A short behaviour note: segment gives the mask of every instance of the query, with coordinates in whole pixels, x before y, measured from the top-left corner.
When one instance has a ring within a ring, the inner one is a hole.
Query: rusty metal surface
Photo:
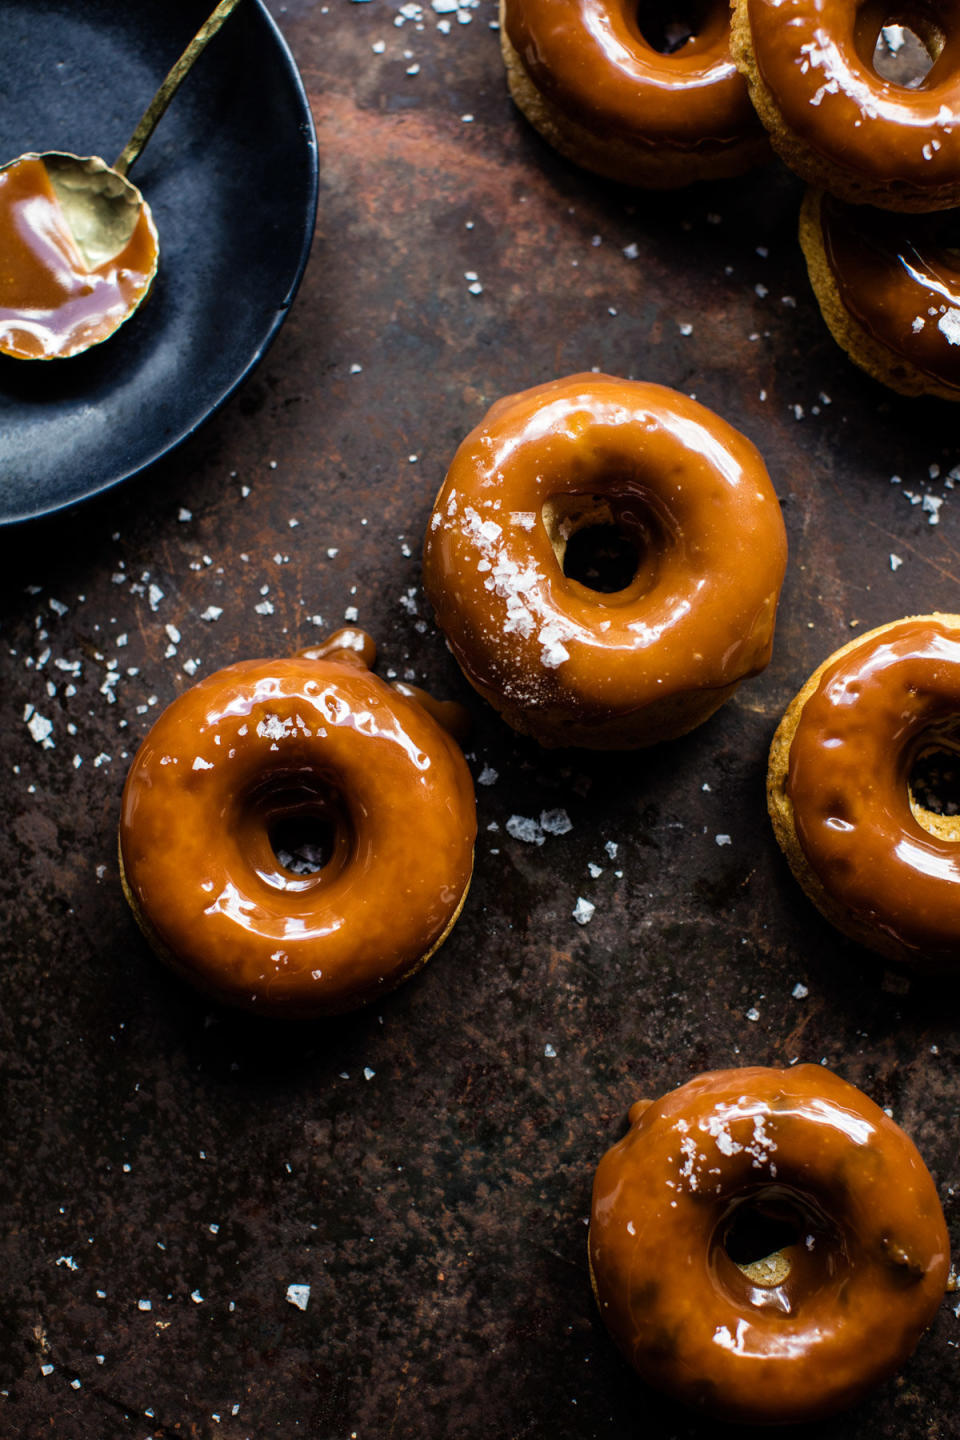
[[[957,412],[942,403],[899,401],[859,375],[831,343],[809,292],[794,234],[800,187],[779,170],[669,198],[628,194],[563,164],[525,127],[506,98],[489,0],[459,16],[390,5],[295,0],[273,7],[300,63],[316,114],[321,154],[320,222],[311,264],[289,321],[260,369],[209,426],[146,477],[72,514],[0,536],[3,833],[0,867],[3,1097],[0,1434],[22,1437],[480,1437],[634,1437],[697,1440],[723,1432],[644,1392],[615,1354],[595,1314],[585,1267],[585,1222],[593,1167],[640,1093],[660,1093],[705,1067],[821,1059],[890,1108],[927,1157],[957,1240],[957,990],[903,979],[832,933],[798,891],[776,849],[763,810],[765,751],[779,712],[814,665],[858,630],[915,611],[960,610]],[[467,702],[476,720],[470,763],[498,778],[478,787],[480,831],[474,887],[454,936],[423,972],[380,1006],[334,1024],[276,1027],[217,1010],[172,979],[148,953],[120,897],[114,848],[118,800],[128,758],[159,708],[198,675],[238,658],[288,651],[352,608],[381,644],[381,666]],[[784,504],[792,552],[773,664],[696,734],[644,756],[548,755],[510,735],[466,688],[426,613],[419,589],[419,544],[432,498],[455,444],[499,394],[591,365],[680,387],[729,418],[760,445]],[[956,1299],[948,1299],[912,1362],[854,1413],[799,1433],[831,1440],[956,1437]],[[533,846],[507,834],[509,816],[566,809],[573,828]],[[586,927],[570,916],[579,895],[597,905]],[[286,1301],[289,1284],[311,1286],[306,1311]]]

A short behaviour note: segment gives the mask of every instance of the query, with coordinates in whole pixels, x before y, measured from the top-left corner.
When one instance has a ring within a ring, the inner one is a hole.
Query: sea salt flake
[[[793,998],[798,999],[802,999],[807,997],[809,993],[808,987],[801,982],[797,982],[793,988],[791,993]]]
[[[732,845],[732,837],[728,834],[717,834],[715,837],[715,843],[721,847]]]
[[[553,809],[555,810],[541,812],[540,819],[540,826],[545,833],[553,835],[563,835],[572,830],[573,826],[566,811],[562,809]]]
[[[889,556],[889,562],[891,571],[895,572],[902,566],[903,562],[902,558],[898,555],[891,552]]]
[[[578,897],[574,908],[571,914],[576,923],[582,926],[587,925],[592,919],[595,912],[596,906],[591,902],[582,897]]]
[[[306,1311],[310,1298],[311,1288],[309,1284],[295,1284],[288,1285],[286,1293],[286,1301],[302,1311]]]
[[[509,817],[506,823],[506,830],[511,837],[528,844],[543,845],[545,837],[542,828],[535,819],[521,816],[516,814]]]
[[[32,712],[27,721],[27,726],[35,742],[42,744],[46,748],[52,748],[52,743],[49,738],[53,730],[53,724],[50,719],[41,715],[37,712]]]
[[[479,784],[487,786],[493,786],[499,777],[499,772],[489,765],[485,765],[477,778]]]
[[[960,345],[960,309],[951,306],[938,320],[938,328],[944,335],[950,345]]]
[[[553,1045],[549,1043],[546,1043],[544,1049],[544,1056],[547,1058],[557,1058],[557,1052]]]

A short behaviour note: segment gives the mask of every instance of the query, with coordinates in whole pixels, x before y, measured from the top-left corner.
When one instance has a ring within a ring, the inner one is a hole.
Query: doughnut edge
[[[927,395],[954,402],[960,402],[960,388],[946,386],[873,337],[844,305],[825,251],[820,213],[823,190],[810,186],[804,197],[799,218],[798,237],[806,262],[809,280],[825,323],[836,343],[856,365],[873,379],[900,394],[912,398]]]
[[[853,916],[827,892],[801,846],[795,823],[793,803],[786,791],[791,746],[806,703],[816,691],[825,671],[843,657],[906,623],[936,620],[960,632],[960,615],[947,612],[929,612],[921,615],[904,616],[873,629],[835,650],[817,667],[791,701],[778,724],[769,751],[766,787],[768,812],[775,837],[799,886],[825,919],[842,934],[862,947],[918,974],[943,973],[945,967],[933,964]]]
[[[565,159],[604,178],[627,185],[656,190],[679,189],[700,181],[733,178],[771,161],[769,141],[763,134],[747,137],[707,153],[669,147],[643,146],[625,139],[601,139],[549,101],[531,79],[507,33],[506,0],[499,0],[500,45],[511,99],[529,124]]]

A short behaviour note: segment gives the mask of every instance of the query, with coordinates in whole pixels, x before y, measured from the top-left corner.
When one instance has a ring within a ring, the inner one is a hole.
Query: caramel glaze
[[[657,1101],[633,1107],[629,1133],[602,1158],[595,1177],[589,1238],[590,1264],[600,1311],[618,1346],[646,1381],[714,1417],[753,1425],[817,1420],[850,1404],[903,1363],[932,1319],[943,1295],[949,1264],[948,1236],[935,1186],[911,1140],[855,1087],[817,1065],[786,1069],[746,1068],[704,1074]],[[735,1217],[750,1213],[786,1223],[795,1238],[779,1252],[789,1273],[776,1284],[759,1284],[725,1249]]]
[[[41,158],[27,156],[0,171],[0,351],[20,359],[53,359],[67,356],[107,338],[148,293],[156,265],[157,235],[148,211],[143,207],[129,241],[119,254],[93,268],[88,268],[66,223]]]
[[[760,131],[743,82],[729,54],[729,8],[724,0],[713,0],[700,31],[673,54],[661,54],[647,42],[638,24],[636,0],[505,0],[506,32],[533,83],[548,100],[596,134],[689,149],[730,144]]]
[[[930,198],[929,209],[956,202],[938,200],[936,192],[945,188],[955,191],[960,179],[960,29],[951,15],[950,30],[939,56],[918,88],[908,88],[883,78],[873,69],[872,58],[880,29],[889,20],[890,9],[856,0],[745,0],[758,72],[787,128],[813,150],[853,178]]]
[[[346,630],[290,658],[232,664],[183,694],[162,714],[145,739],[128,775],[122,802],[120,853],[128,897],[148,937],[179,974],[221,999],[269,1014],[308,1017],[353,1009],[394,987],[430,955],[453,925],[469,886],[476,821],[472,781],[459,747],[420,704],[370,674],[374,644],[362,631]],[[277,825],[293,818],[322,821],[333,829],[332,854],[317,874],[299,875],[282,867],[270,839]]]
[[[908,779],[917,750],[942,727],[955,727],[960,713],[960,632],[935,620],[905,621],[845,653],[822,673],[818,686],[803,707],[790,747],[787,791],[802,853],[825,891],[851,918],[898,946],[901,958],[934,969],[956,968],[960,951],[960,843],[931,834],[917,822],[911,809]]]
[[[946,242],[958,240],[952,222],[944,214],[904,217],[864,207],[849,205],[824,194],[819,199],[819,220],[826,259],[842,306],[875,340],[942,385],[960,390],[960,253]]]
[[[629,749],[690,728],[718,707],[741,679],[764,668],[769,658],[787,547],[781,512],[764,466],[752,444],[706,408],[667,388],[588,373],[542,385],[499,401],[458,449],[434,507],[425,543],[424,584],[455,656],[471,683],[514,727],[546,743]],[[564,575],[559,553],[567,534],[599,511],[635,538],[641,559],[632,582],[616,593],[599,593]]]

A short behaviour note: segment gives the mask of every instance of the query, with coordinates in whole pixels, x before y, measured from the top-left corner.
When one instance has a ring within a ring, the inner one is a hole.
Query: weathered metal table
[[[288,322],[261,367],[212,423],[147,475],[70,514],[1,535],[3,1060],[4,1092],[0,1432],[17,1437],[463,1437],[705,1437],[719,1432],[642,1390],[614,1352],[594,1311],[584,1257],[592,1166],[623,1128],[627,1104],[712,1066],[822,1059],[893,1110],[933,1168],[954,1232],[958,1216],[956,989],[905,979],[833,935],[797,889],[771,837],[762,802],[766,747],[780,711],[813,666],[858,630],[916,611],[960,610],[957,416],[947,404],[899,401],[860,376],[833,345],[812,302],[794,232],[801,187],[780,169],[670,197],[626,193],[576,171],[548,151],[511,108],[502,79],[492,0],[465,9],[295,0],[272,7],[296,54],[315,110],[321,157],[320,219],[311,265]],[[470,763],[484,778],[475,884],[455,935],[419,977],[377,1007],[337,1023],[280,1027],[218,1010],[169,977],[144,946],[120,894],[114,848],[118,801],[128,759],[160,707],[199,675],[233,660],[301,646],[354,611],[381,644],[381,667],[465,700],[476,718]],[[648,755],[547,754],[511,735],[465,687],[419,592],[419,546],[432,498],[456,443],[499,394],[590,366],[694,391],[761,447],[784,505],[792,552],[773,665],[697,733]],[[913,1361],[855,1413],[803,1433],[828,1440],[960,1436],[955,1379],[960,1325],[950,1296]],[[562,808],[573,828],[533,845],[510,837],[507,820]],[[586,927],[570,915],[580,895],[597,906]],[[306,1310],[287,1302],[290,1284],[311,1287]]]

